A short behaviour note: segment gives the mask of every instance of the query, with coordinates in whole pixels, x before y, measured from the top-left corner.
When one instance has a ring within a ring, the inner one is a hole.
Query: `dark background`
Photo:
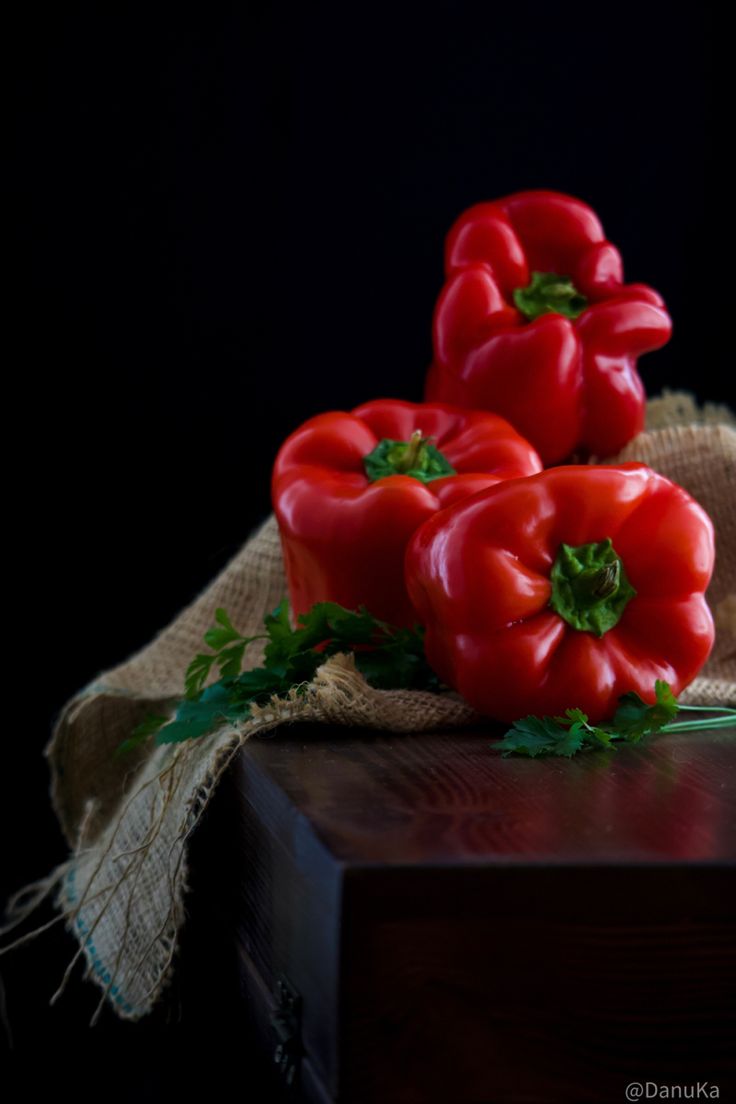
[[[465,206],[524,188],[549,186],[591,203],[624,256],[628,280],[651,283],[665,296],[676,326],[671,344],[640,365],[648,390],[686,387],[702,398],[729,399],[728,309],[721,310],[719,264],[727,107],[715,80],[715,21],[709,6],[627,2],[603,6],[539,3],[370,6],[253,4],[177,8],[29,7],[6,42],[12,67],[10,202],[6,205],[11,295],[6,301],[6,378],[18,385],[18,398],[6,404],[6,432],[20,431],[6,461],[11,562],[5,577],[12,604],[6,689],[13,688],[3,750],[2,892],[42,875],[67,855],[48,804],[43,749],[56,711],[76,689],[141,646],[216,574],[269,509],[268,474],[281,439],[308,416],[383,395],[419,399],[431,353],[430,316],[441,284],[443,235]],[[120,1026],[108,1015],[90,1037],[86,1026],[98,993],[77,981],[55,1010],[45,1008],[74,947],[59,931],[2,963],[19,1064],[29,1085],[45,1076],[63,1052],[84,1092],[100,1086],[94,1071],[115,1063],[107,1099],[144,1100],[159,1090],[160,1056],[176,1068],[187,1026]]]

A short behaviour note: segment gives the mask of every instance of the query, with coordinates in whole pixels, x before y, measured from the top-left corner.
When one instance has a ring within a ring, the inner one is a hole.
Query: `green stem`
[[[587,298],[578,292],[570,277],[554,273],[534,271],[530,283],[527,287],[514,289],[513,299],[517,308],[528,321],[532,321],[544,314],[555,313],[571,319],[577,319],[589,304]]]
[[[736,728],[736,717],[728,715],[716,719],[699,722],[695,721],[676,722],[663,726],[659,731],[665,733],[711,729],[732,728]]]
[[[423,445],[427,445],[431,443],[431,438],[427,439],[423,438],[422,431],[418,429],[413,432],[403,455],[396,464],[397,473],[406,473],[412,470],[419,460]]]
[[[706,712],[714,712],[736,717],[736,710],[729,707],[715,706],[710,707],[694,705],[684,705],[678,703],[678,711]]]
[[[424,483],[456,474],[455,470],[433,444],[431,437],[425,437],[420,430],[415,430],[408,441],[398,441],[386,438],[381,440],[373,451],[364,458],[364,468],[368,479],[372,482],[394,475],[405,475],[416,479]]]
[[[574,630],[591,632],[600,637],[616,625],[628,603],[636,592],[627,579],[622,562],[616,553],[610,538],[578,546],[561,544],[550,574],[551,590],[550,605]]]

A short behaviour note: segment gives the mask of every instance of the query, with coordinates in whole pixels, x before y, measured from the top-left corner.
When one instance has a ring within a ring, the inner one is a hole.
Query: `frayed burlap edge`
[[[171,981],[188,884],[186,845],[234,755],[251,736],[289,723],[308,722],[406,732],[428,731],[470,724],[480,719],[458,695],[405,691],[380,691],[369,686],[348,654],[328,658],[311,682],[252,710],[252,717],[242,725],[224,727],[200,740],[159,747],[140,767],[133,782],[103,830],[90,834],[96,811],[94,798],[89,800],[76,837],[73,858],[59,866],[48,878],[27,888],[10,903],[3,934],[21,923],[54,889],[61,914],[52,924],[64,919],[80,945],[50,1003],[54,1003],[63,992],[79,959],[85,955],[87,976],[103,990],[91,1023],[96,1022],[107,1000],[122,1018],[136,1020],[148,1013]],[[86,698],[69,704],[58,725],[105,698],[104,690],[98,689]],[[29,941],[51,925],[46,925],[2,949],[4,953]]]

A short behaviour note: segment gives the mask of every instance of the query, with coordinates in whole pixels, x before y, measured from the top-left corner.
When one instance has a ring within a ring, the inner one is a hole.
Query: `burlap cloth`
[[[150,1011],[171,976],[184,914],[183,900],[187,889],[187,841],[234,754],[250,736],[286,722],[311,721],[405,732],[419,732],[465,725],[478,719],[458,695],[376,690],[368,686],[347,656],[336,656],[325,663],[304,695],[254,709],[251,720],[237,726],[225,726],[201,739],[176,745],[146,746],[127,758],[115,757],[114,751],[148,713],[170,710],[182,690],[185,669],[202,644],[217,607],[223,606],[244,635],[259,632],[263,617],[286,593],[277,527],[271,517],[251,537],[214,582],[145,648],[80,691],[62,710],[46,752],[51,772],[52,800],[73,855],[46,878],[21,891],[9,905],[7,931],[27,916],[54,889],[60,916],[77,938],[80,947],[64,978],[83,955],[87,972],[103,990],[96,1016],[107,1000],[121,1017],[136,1019]],[[701,704],[733,704],[736,697],[736,432],[732,415],[722,407],[697,408],[686,395],[667,395],[649,403],[649,428],[613,460],[639,459],[684,486],[714,518],[717,535],[717,568],[708,594],[717,622],[717,644],[707,667],[682,698]],[[261,659],[254,647],[248,661],[255,666]],[[40,928],[15,943],[25,942],[44,929]]]

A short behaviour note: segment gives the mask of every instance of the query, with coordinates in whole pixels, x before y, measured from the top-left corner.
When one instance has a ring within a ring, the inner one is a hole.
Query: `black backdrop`
[[[721,148],[727,110],[713,80],[714,30],[710,7],[627,1],[614,4],[396,4],[384,10],[333,4],[200,5],[198,10],[94,6],[27,8],[9,44],[14,73],[12,196],[7,208],[12,290],[5,333],[20,396],[5,407],[7,429],[21,431],[6,463],[6,485],[13,506],[6,585],[19,605],[11,624],[4,762],[3,840],[3,889],[38,876],[66,855],[47,803],[43,749],[54,714],[73,691],[144,643],[212,578],[269,509],[268,476],[279,441],[308,415],[383,395],[419,399],[430,354],[430,315],[441,283],[443,234],[466,205],[523,188],[550,187],[577,195],[593,205],[624,257],[628,279],[655,285],[664,295],[676,325],[671,344],[640,364],[649,391],[686,386],[702,398],[728,399],[727,309],[716,259],[724,214],[714,198],[725,164]],[[36,1048],[82,1048],[92,1000],[76,985],[58,1013],[41,1007],[63,973],[68,937],[59,935],[3,966],[19,1056],[28,1075]],[[125,1033],[125,1047],[140,1058],[148,1033]],[[118,1047],[117,1025],[108,1022],[96,1036]]]

